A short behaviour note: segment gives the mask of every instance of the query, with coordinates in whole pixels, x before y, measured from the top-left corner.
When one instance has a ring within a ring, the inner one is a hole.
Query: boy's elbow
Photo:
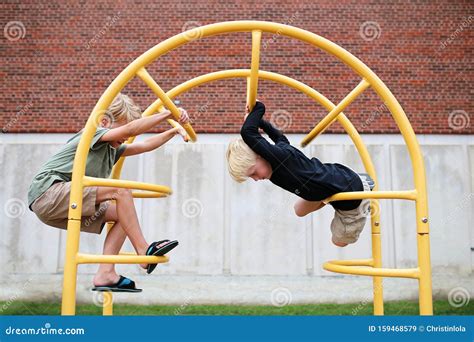
[[[252,109],[261,109],[265,110],[265,106],[262,102],[258,101],[255,104],[254,108]]]
[[[243,125],[240,130],[240,134],[244,140],[248,136],[249,132],[248,126],[247,128],[246,125]]]

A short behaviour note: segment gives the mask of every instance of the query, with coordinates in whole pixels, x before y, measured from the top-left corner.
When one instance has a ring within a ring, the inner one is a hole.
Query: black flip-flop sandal
[[[117,283],[109,285],[100,286],[96,286],[92,288],[92,291],[101,291],[122,292],[140,292],[143,290],[141,289],[137,289],[135,286],[135,282],[130,279],[120,275],[120,278]]]
[[[173,249],[179,244],[177,240],[169,241],[171,240],[162,240],[160,241],[154,242],[149,246],[145,255],[162,256],[164,255]],[[155,268],[156,268],[157,264],[148,264],[147,269],[147,274],[148,274],[152,273]]]

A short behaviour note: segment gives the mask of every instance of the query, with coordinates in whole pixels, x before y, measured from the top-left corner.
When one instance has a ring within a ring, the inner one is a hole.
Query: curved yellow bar
[[[370,191],[362,192],[364,191],[356,192],[349,192],[339,193],[332,196],[324,200],[323,202],[328,202],[345,200],[364,199],[397,199],[416,200],[416,190],[409,190],[407,191]]]
[[[167,193],[156,192],[150,191],[132,191],[132,196],[135,198],[161,198],[168,197],[169,194]]]
[[[332,260],[328,262],[335,265],[354,266],[369,266],[373,267],[374,261],[373,259],[354,259],[350,260]]]
[[[148,183],[133,181],[126,180],[112,179],[98,178],[94,177],[84,176],[83,179],[83,185],[86,187],[95,186],[114,187],[131,189],[144,190],[168,195],[172,193],[172,191],[169,187],[165,186]]]
[[[323,269],[333,272],[347,274],[369,276],[394,277],[410,278],[419,279],[420,272],[419,268],[401,269],[380,268],[368,267],[346,265],[342,265],[340,260],[333,260],[335,261],[330,261],[323,264]]]

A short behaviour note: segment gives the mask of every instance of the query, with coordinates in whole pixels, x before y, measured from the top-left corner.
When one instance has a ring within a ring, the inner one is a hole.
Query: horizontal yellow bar
[[[132,194],[134,198],[159,198],[168,197],[168,194],[164,193],[149,191],[132,191]]]
[[[85,187],[95,186],[114,187],[131,189],[144,190],[151,191],[159,193],[171,194],[172,192],[170,188],[166,186],[140,182],[135,181],[114,179],[98,178],[94,177],[84,176],[83,179],[83,183]]]
[[[166,256],[148,256],[128,255],[99,255],[78,253],[75,261],[79,264],[103,263],[122,264],[129,264],[152,263],[165,263],[169,261],[169,258]]]
[[[162,101],[163,105],[167,107],[170,111],[175,119],[178,120],[180,119],[180,114],[179,110],[176,106],[171,99],[155,81],[148,72],[145,68],[140,68],[136,73],[148,86],[158,97]],[[189,123],[182,126],[187,132],[191,140],[194,142],[198,139],[192,127]]]
[[[366,199],[399,199],[416,200],[417,196],[416,190],[409,190],[407,191],[366,191],[350,192],[338,193],[324,200],[324,202],[329,202],[343,200]]]
[[[372,259],[354,259],[350,260],[334,260],[330,261],[331,263],[335,265],[354,266],[373,266],[374,262],[374,260]]]
[[[370,83],[363,79],[345,98],[324,117],[308,134],[302,141],[301,144],[304,147],[316,137],[320,134],[336,120],[338,115],[350,104],[365,90],[370,86]]]
[[[373,267],[355,266],[335,264],[342,261],[334,260],[334,261],[330,261],[323,264],[323,268],[328,271],[339,273],[355,275],[371,276],[394,277],[407,278],[411,278],[418,279],[420,273],[419,268],[403,269],[376,268]]]

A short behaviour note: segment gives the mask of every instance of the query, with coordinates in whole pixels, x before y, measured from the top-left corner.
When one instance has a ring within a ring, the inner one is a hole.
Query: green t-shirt
[[[74,157],[83,131],[77,133],[55,154],[44,164],[34,178],[29,188],[28,195],[28,204],[30,208],[32,203],[40,196],[56,181],[60,181],[67,182],[71,181],[72,175]],[[117,149],[107,142],[99,142],[99,139],[110,129],[106,128],[98,128],[92,140],[87,160],[86,166],[85,175],[93,177],[106,178],[110,176],[113,166],[118,160],[126,148],[125,144],[120,145]]]

